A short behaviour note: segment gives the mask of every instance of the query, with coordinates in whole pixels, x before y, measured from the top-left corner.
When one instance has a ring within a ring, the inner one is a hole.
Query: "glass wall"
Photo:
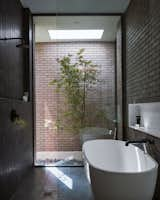
[[[117,27],[118,21],[121,19],[117,16],[40,16],[34,18],[35,28],[35,65],[34,69],[35,87],[35,94],[36,116],[35,124],[36,128],[35,151],[35,165],[50,166],[79,166],[83,165],[82,160],[82,144],[87,140],[99,138],[113,138],[113,134],[109,135],[109,130],[114,130],[115,124],[115,61],[115,46]]]

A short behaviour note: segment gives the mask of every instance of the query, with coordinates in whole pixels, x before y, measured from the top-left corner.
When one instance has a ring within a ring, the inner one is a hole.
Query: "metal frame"
[[[33,23],[34,21],[34,17],[43,16],[119,16],[123,27],[122,28],[122,65],[122,71],[123,81],[125,81],[125,74],[124,76],[125,68],[124,66],[125,62],[125,58],[123,54],[124,50],[124,38],[125,36],[123,35],[124,29],[123,30],[124,18],[124,14],[120,13],[58,13],[60,14],[52,13],[35,13],[37,14],[32,14],[32,19]],[[36,167],[43,167],[41,166],[36,166],[35,163],[35,157],[36,147],[35,143],[36,139],[36,112],[35,107],[36,103],[35,98],[35,61],[35,55],[34,57],[35,48],[34,43],[35,45],[35,34],[34,23],[32,25],[33,35],[32,47],[33,51],[32,53],[33,57],[32,75],[33,91],[33,128],[33,145],[34,153],[33,151],[34,158],[33,156],[34,163],[32,164]],[[124,102],[125,99],[125,94],[124,96],[125,88],[125,84],[122,85],[123,92],[122,90],[123,98],[122,96]],[[125,105],[125,101],[123,104],[123,118],[125,117],[124,114],[125,114],[124,109]],[[117,101],[117,97],[115,95],[115,101]],[[124,130],[124,125],[125,123],[124,121],[123,128]],[[74,165],[73,167],[75,167]]]

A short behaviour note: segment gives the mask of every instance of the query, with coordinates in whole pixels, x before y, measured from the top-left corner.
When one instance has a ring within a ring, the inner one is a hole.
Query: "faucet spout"
[[[154,144],[154,140],[146,139],[143,139],[139,140],[132,140],[126,141],[125,146],[128,146],[130,144],[142,144],[146,143],[150,144]]]
[[[146,144],[154,144],[154,140],[146,139],[142,139],[140,140],[131,140],[126,142],[125,145],[125,146],[129,146],[129,144],[142,144],[143,145],[144,153],[147,154],[148,152],[147,151]]]

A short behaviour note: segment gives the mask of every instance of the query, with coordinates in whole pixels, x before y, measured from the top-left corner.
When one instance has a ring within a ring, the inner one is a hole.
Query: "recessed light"
[[[50,40],[69,40],[84,39],[84,40],[91,39],[101,39],[104,31],[103,29],[88,29],[90,30],[85,29],[83,30],[48,30],[50,38],[52,39]]]

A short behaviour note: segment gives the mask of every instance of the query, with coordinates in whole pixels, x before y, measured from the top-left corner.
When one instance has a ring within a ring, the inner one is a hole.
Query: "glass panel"
[[[118,16],[43,16],[34,18],[35,28],[35,85],[36,107],[36,134],[35,165],[50,166],[79,166],[83,165],[81,152],[83,143],[88,140],[102,138],[113,138],[113,133],[108,130],[113,130],[115,126],[115,62],[115,45],[117,25],[119,18]],[[86,31],[88,29],[88,35]]]

